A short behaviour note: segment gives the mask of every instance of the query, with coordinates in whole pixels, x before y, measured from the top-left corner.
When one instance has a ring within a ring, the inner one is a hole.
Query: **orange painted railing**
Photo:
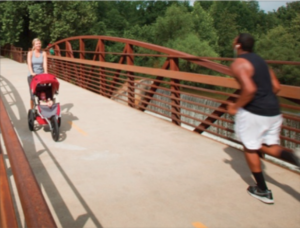
[[[63,80],[119,102],[124,103],[131,107],[141,111],[150,112],[169,119],[176,125],[189,128],[195,132],[209,134],[232,142],[239,143],[235,138],[233,128],[234,118],[227,113],[226,106],[229,102],[236,100],[238,96],[239,85],[232,77],[229,67],[213,61],[217,60],[226,61],[232,61],[232,58],[222,58],[200,57],[159,46],[138,41],[120,38],[103,36],[82,36],[73,37],[58,41],[45,49],[48,53],[48,71]],[[282,85],[279,95],[284,119],[281,135],[281,145],[289,149],[293,149],[300,145],[300,87],[291,85]],[[1,48],[1,55],[10,57],[20,62],[24,62],[26,53],[20,49],[9,46]],[[199,66],[203,69],[208,69],[216,75],[186,72],[180,70],[180,61]],[[135,60],[143,57],[156,59],[156,68],[136,65]],[[106,52],[106,42],[124,43],[121,51],[115,53]],[[300,62],[274,61],[268,60],[268,64],[300,65]],[[136,47],[149,50],[154,54],[140,53],[135,53]],[[109,56],[119,57],[117,62],[107,62]],[[2,134],[8,139],[9,134],[3,129]],[[50,55],[49,49],[54,48],[55,55]],[[7,208],[7,213],[13,214],[12,209]],[[3,167],[0,160],[0,172]],[[0,182],[2,187],[8,184]],[[19,151],[20,147],[11,150]],[[5,197],[9,205],[9,197]],[[9,158],[13,160],[15,155]],[[72,49],[77,46],[77,50]]]
[[[35,178],[17,135],[0,96],[0,128],[11,168],[24,214],[26,225],[26,227],[57,227],[44,198],[38,183]],[[1,144],[0,145],[0,227],[18,227],[17,222],[16,215],[13,203],[12,196],[7,175]]]
[[[231,70],[227,66],[211,61],[215,60],[229,60],[233,59],[200,57],[163,47],[130,39],[102,36],[79,36],[61,40],[49,46],[46,50],[54,48],[55,56],[49,55],[48,67],[50,72],[62,79],[106,97],[122,102],[126,102],[129,106],[142,111],[149,111],[170,119],[174,124],[187,126],[199,133],[205,132],[234,142],[239,143],[235,138],[233,128],[234,118],[226,112],[226,106],[230,101],[234,101],[238,96],[239,85],[232,77]],[[281,142],[283,146],[293,149],[300,144],[300,105],[300,87],[286,85],[282,85],[278,96],[281,97],[284,122],[282,127]],[[182,60],[213,71],[217,74],[222,74],[227,76],[216,76],[185,72],[180,71],[179,64]],[[134,60],[138,57],[156,58],[163,60],[159,69],[140,66],[136,66]],[[117,53],[105,52],[105,46],[107,42],[114,42],[123,43],[123,49]],[[300,62],[274,61],[266,61],[271,64],[279,64],[300,65]],[[119,61],[115,63],[106,62],[107,55],[119,56]],[[136,47],[150,50],[156,54],[135,53]],[[94,42],[94,47],[86,48],[88,42]],[[72,45],[78,47],[78,50],[73,50]]]

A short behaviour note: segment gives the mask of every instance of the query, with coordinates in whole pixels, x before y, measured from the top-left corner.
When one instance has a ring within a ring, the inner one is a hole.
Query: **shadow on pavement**
[[[238,151],[232,147],[228,147],[223,150],[233,159],[229,160],[224,160],[225,163],[229,164],[236,173],[239,174],[242,179],[249,185],[255,185],[255,181],[253,180],[252,175],[244,156],[243,152]],[[276,186],[280,188],[288,194],[290,195],[298,201],[300,202],[300,193],[291,187],[285,184],[283,184],[279,182],[270,176],[269,176],[265,170],[265,167],[263,162],[262,164],[262,171],[263,169],[265,179],[267,183],[271,183]]]
[[[27,111],[18,91],[11,82],[2,76],[0,76],[0,88],[1,92],[0,94],[8,113],[20,139],[25,153],[29,161],[34,163],[30,166],[38,167],[39,173],[34,174],[38,183],[45,191],[45,193],[49,199],[51,204],[62,227],[84,227],[84,226],[88,219],[91,219],[95,227],[103,228],[102,226],[93,213],[74,185],[58,162],[57,162],[50,149],[39,135],[38,132],[30,132],[27,125]],[[74,218],[55,185],[45,166],[39,157],[43,153],[47,152],[65,180],[84,209],[86,213],[79,215],[75,220]],[[78,119],[70,113],[70,110],[73,106],[73,104],[62,105],[62,110],[66,109],[67,110],[62,117],[65,123],[62,122],[61,128],[62,136],[59,141],[63,141],[66,137],[66,132],[70,130],[71,126],[66,122]],[[44,148],[40,151],[36,151],[33,134],[34,133]],[[20,215],[16,211],[18,219],[19,227],[21,227]],[[26,78],[24,78],[24,82],[27,86]],[[14,203],[16,207],[16,200],[14,197]],[[12,175],[9,168],[8,170],[10,175]]]

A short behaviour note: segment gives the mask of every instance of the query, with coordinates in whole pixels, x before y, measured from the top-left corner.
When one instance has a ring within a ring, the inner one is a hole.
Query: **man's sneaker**
[[[274,202],[271,190],[264,190],[266,191],[261,190],[258,186],[249,186],[247,190],[248,193],[255,198],[258,199],[263,202],[269,204],[273,204]]]

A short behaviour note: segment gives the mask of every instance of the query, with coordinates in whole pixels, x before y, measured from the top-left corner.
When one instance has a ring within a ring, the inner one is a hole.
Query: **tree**
[[[177,6],[174,4],[167,9],[164,17],[158,17],[156,21],[153,26],[154,26],[155,34],[155,43],[161,45],[162,45],[170,40],[184,37],[185,35],[190,33],[193,29],[193,19],[191,14],[187,12],[187,9],[183,6]]]
[[[128,24],[127,20],[121,15],[120,14],[118,10],[114,8],[115,9],[111,9],[107,14],[107,18],[104,21],[106,25],[108,34],[107,35],[115,36],[119,37],[123,36],[124,30],[127,28]]]
[[[166,10],[171,4],[171,2],[167,1],[143,1],[136,7],[138,7],[140,16],[140,20],[139,25],[149,25],[155,22],[156,20],[159,16],[163,16],[165,14]]]
[[[21,34],[23,30],[24,20],[24,16],[22,15],[26,15],[26,13],[27,5],[31,3],[25,2],[16,2],[9,1],[5,2],[1,2],[0,5],[0,26],[1,24],[0,33],[1,40],[0,41],[0,45],[3,45],[7,43],[12,44],[14,44],[20,40],[20,34]]]
[[[255,49],[257,53],[261,55],[265,59],[273,60],[294,61],[300,61],[300,46],[299,41],[295,38],[293,34],[288,33],[286,29],[282,26],[279,26],[273,29],[272,29],[265,35],[260,38],[257,42]],[[300,71],[299,67],[295,66],[287,65],[275,65],[271,67],[273,67],[281,83],[285,84],[296,85],[300,86],[300,79],[298,76],[300,75]]]
[[[300,12],[300,2],[298,1],[299,2],[294,2],[286,3],[286,7],[282,6],[283,7],[278,8],[277,13],[278,14],[276,14],[278,18],[281,22],[281,24],[285,26],[289,26],[290,21],[291,21],[298,15],[296,14]]]
[[[183,38],[179,38],[172,40],[169,41],[166,45],[167,47],[193,55],[198,56],[203,56],[218,57],[218,55],[206,40],[201,40],[196,34],[190,33]],[[182,71],[193,72],[203,73],[207,74],[209,71],[205,68],[199,66],[188,61],[182,60],[180,60],[180,64],[179,66]]]
[[[194,2],[194,8],[192,12],[194,27],[194,29],[200,40],[207,41],[213,48],[213,49],[217,50],[218,39],[217,32],[213,26],[213,20],[211,16],[202,8],[202,3],[198,2]]]
[[[231,45],[233,40],[238,34],[238,26],[236,22],[236,19],[237,15],[229,11],[228,8],[230,2],[216,1],[215,1],[210,8],[210,14],[214,19],[214,28],[216,29],[218,38],[218,51],[221,57],[232,57],[232,47]]]
[[[30,19],[29,28],[39,36],[42,39],[49,42],[53,42],[57,40],[72,36],[87,34],[90,32],[91,25],[95,24],[96,18],[95,9],[95,2],[65,2],[56,1],[52,2],[37,2],[29,6],[29,11]]]

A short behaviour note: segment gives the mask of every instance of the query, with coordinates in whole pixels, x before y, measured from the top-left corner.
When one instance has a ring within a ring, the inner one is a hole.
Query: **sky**
[[[257,0],[259,3],[260,9],[265,11],[266,13],[268,12],[272,12],[274,10],[276,11],[279,7],[284,6],[285,6],[287,2],[291,2],[291,0],[263,0],[261,1]],[[195,0],[190,0],[192,6]],[[298,0],[294,0],[296,1]]]
[[[260,9],[265,11],[266,13],[270,11],[271,13],[274,9],[276,11],[279,7],[283,6],[287,6],[286,5],[287,2],[291,2],[292,1],[278,1],[274,0],[276,1],[269,0],[271,1],[266,0],[264,1],[258,1],[259,3]]]

